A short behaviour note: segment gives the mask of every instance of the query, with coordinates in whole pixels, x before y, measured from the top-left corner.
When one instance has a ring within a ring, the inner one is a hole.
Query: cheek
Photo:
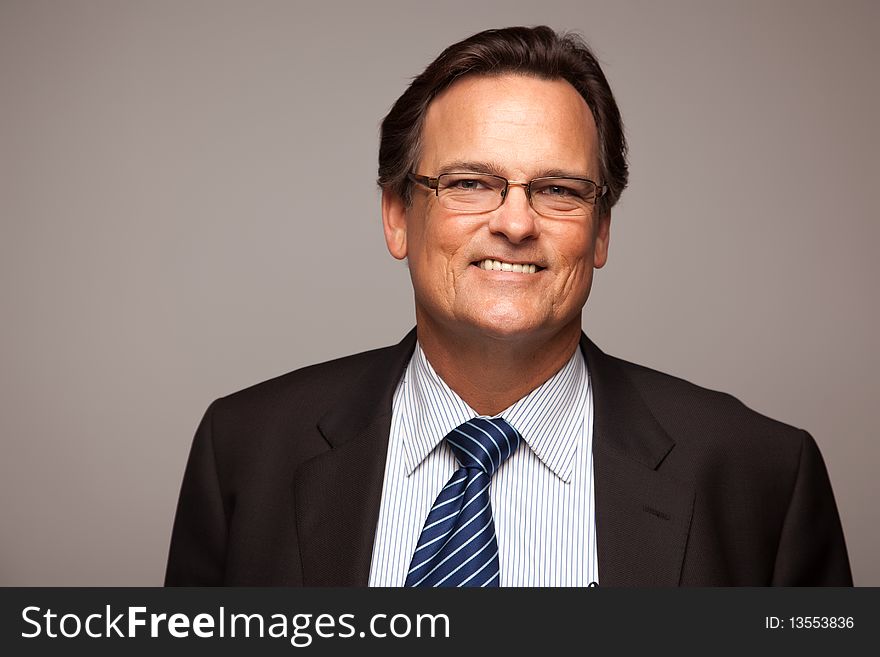
[[[572,227],[562,227],[554,236],[553,242],[556,246],[556,254],[572,275],[583,275],[591,270],[593,261],[594,241],[593,232],[584,227],[570,226]]]
[[[470,243],[481,224],[479,221],[467,221],[460,218],[448,217],[436,214],[426,218],[419,239],[419,251],[423,260],[431,265],[438,273],[442,272],[446,275],[452,275],[454,271],[459,271],[465,264],[467,250]]]
[[[447,296],[449,288],[454,285],[454,255],[460,247],[461,242],[452,231],[444,230],[444,224],[435,217],[427,217],[410,237],[409,244],[409,265],[414,284],[425,294],[433,296]]]
[[[556,306],[582,305],[587,298],[592,283],[594,242],[592,231],[582,227],[576,227],[569,230],[561,231],[557,234],[554,242],[557,246],[556,257],[560,265],[561,274],[555,281],[556,292],[553,296],[552,304]]]

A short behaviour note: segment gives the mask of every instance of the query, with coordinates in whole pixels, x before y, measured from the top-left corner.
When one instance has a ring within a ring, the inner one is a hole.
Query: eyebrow
[[[504,177],[502,172],[503,168],[495,162],[487,161],[458,160],[446,164],[440,167],[437,173],[438,176],[443,174],[457,172],[464,172],[485,174],[496,175]]]
[[[491,161],[458,160],[446,164],[440,167],[436,175],[438,176],[443,174],[457,172],[464,172],[494,175],[506,178],[503,166],[495,162]],[[555,168],[541,170],[533,178],[554,177],[583,178],[591,179],[589,175],[584,173]]]

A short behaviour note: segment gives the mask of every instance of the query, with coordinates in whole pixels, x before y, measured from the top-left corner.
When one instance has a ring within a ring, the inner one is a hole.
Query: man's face
[[[433,191],[415,184],[410,208],[389,191],[383,195],[383,213],[387,246],[395,258],[407,258],[414,288],[418,328],[465,339],[547,340],[564,330],[580,331],[580,314],[589,294],[594,267],[603,267],[607,256],[610,215],[600,217],[595,205],[590,216],[579,218],[549,218],[536,214],[529,204],[523,187],[511,187],[503,205],[495,211],[479,214],[461,214],[441,207]],[[468,76],[454,83],[430,104],[423,129],[421,159],[414,173],[434,177],[442,173],[462,171],[493,173],[521,183],[537,177],[564,175],[589,178],[600,183],[597,134],[593,117],[585,101],[567,81],[510,75],[498,77]],[[488,258],[508,264],[536,264],[536,273],[487,270],[478,266]]]

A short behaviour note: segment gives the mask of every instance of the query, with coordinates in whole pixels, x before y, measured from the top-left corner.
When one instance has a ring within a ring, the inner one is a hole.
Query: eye
[[[447,188],[462,191],[476,191],[484,188],[485,186],[482,180],[474,178],[456,178],[449,181]]]
[[[536,179],[533,183],[532,194],[546,202],[563,203],[569,203],[581,205],[591,201],[595,195],[595,185],[590,181],[572,178],[550,178],[542,180]]]
[[[467,194],[480,194],[500,192],[504,189],[506,183],[503,178],[475,173],[469,172],[457,172],[459,173],[444,174],[439,177],[439,189],[448,193]]]
[[[560,185],[549,185],[542,189],[541,193],[551,196],[563,198],[570,197],[576,198],[581,196],[578,192],[570,188]]]

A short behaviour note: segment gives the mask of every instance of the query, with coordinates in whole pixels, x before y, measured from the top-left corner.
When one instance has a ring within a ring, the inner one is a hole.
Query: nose
[[[527,196],[527,189],[525,185],[510,183],[502,205],[490,215],[489,228],[491,232],[503,235],[512,243],[517,244],[527,240],[537,238],[539,234],[539,217],[532,207]]]

